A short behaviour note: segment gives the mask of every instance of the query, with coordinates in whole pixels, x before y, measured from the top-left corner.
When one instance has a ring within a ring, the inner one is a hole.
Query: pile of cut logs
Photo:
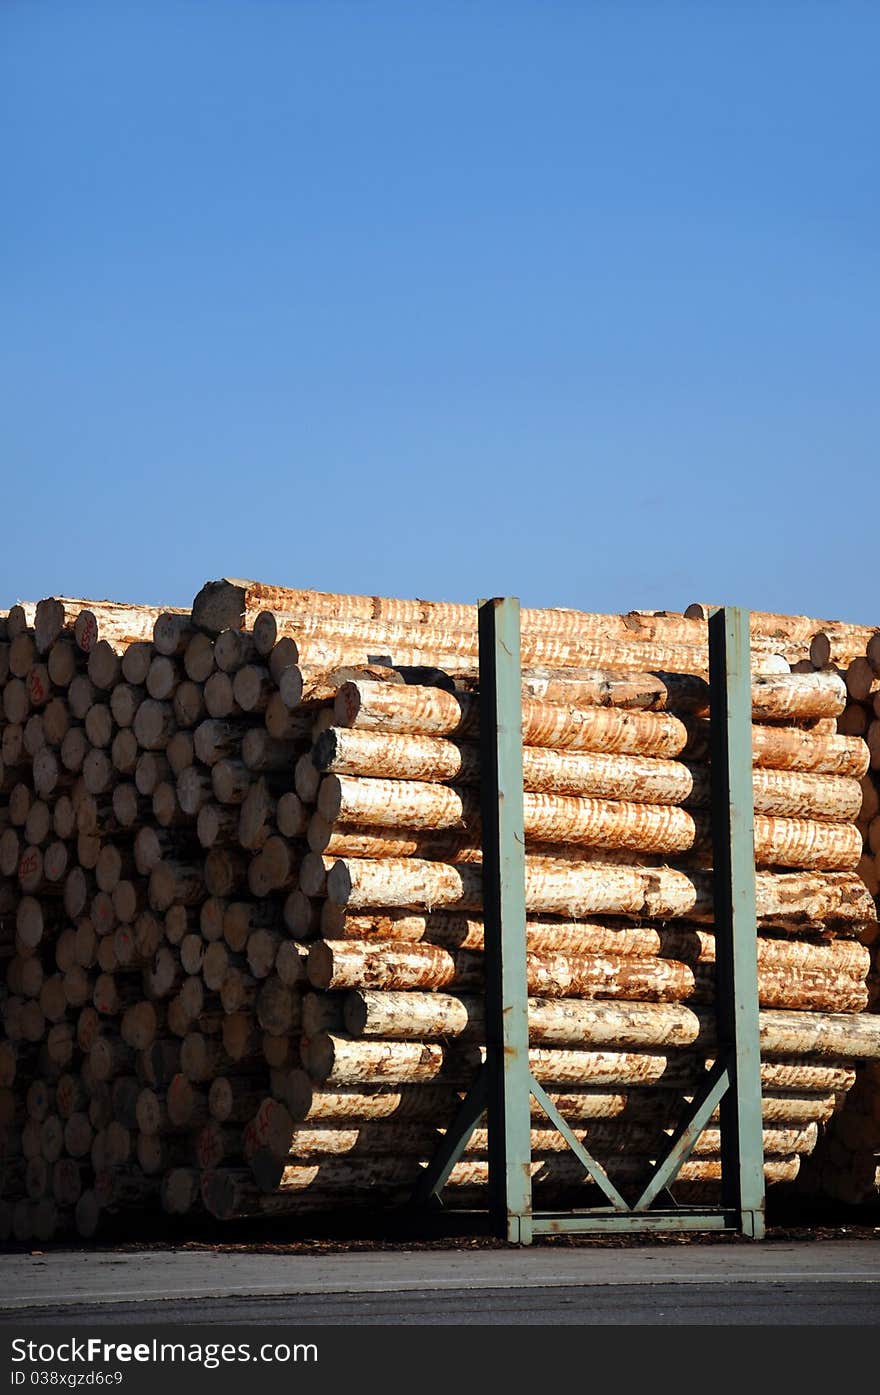
[[[23,1242],[73,1229],[85,1237],[130,1208],[233,1216],[395,1204],[409,1196],[484,1055],[476,610],[470,606],[315,593],[226,581],[207,584],[185,612],[56,598],[14,606],[0,624],[0,948],[5,964],[0,1051],[1,1234]],[[561,1111],[622,1190],[637,1184],[662,1149],[712,1055],[713,943],[709,824],[707,626],[698,606],[693,614],[594,615],[562,610],[523,611],[523,715],[531,1065]],[[880,1018],[866,1011],[875,904],[859,872],[873,791],[862,733],[845,732],[847,689],[836,668],[809,663],[819,632],[838,647],[865,645],[854,627],[759,613],[752,616],[753,718],[765,1171],[769,1183],[793,1180],[852,1086],[858,1062],[880,1061]],[[532,1140],[536,1200],[590,1199],[581,1168],[555,1133],[535,1116]],[[674,1190],[683,1199],[711,1197],[720,1176],[719,1134],[706,1130]],[[485,1201],[487,1138],[479,1128],[448,1184],[464,1205]]]
[[[869,753],[869,770],[863,782],[863,802],[858,824],[863,840],[863,852],[858,871],[876,902],[880,896],[880,627],[858,627],[846,638],[818,631],[810,646],[811,667],[818,672],[838,674],[846,683],[847,705],[837,721],[839,734],[864,739]],[[880,1064],[869,1061],[859,1067],[853,1088],[827,1128],[798,1185],[804,1191],[852,1204],[875,1202],[880,1194]],[[862,942],[870,947],[873,960],[869,981],[869,1012],[880,1012],[880,940],[877,924],[864,930]]]

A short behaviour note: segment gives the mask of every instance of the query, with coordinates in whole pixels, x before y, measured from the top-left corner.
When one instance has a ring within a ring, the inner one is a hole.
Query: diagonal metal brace
[[[411,1200],[413,1204],[424,1204],[438,1196],[445,1186],[452,1170],[463,1154],[476,1126],[487,1107],[488,1097],[488,1072],[484,1063],[467,1093],[446,1133],[444,1141],[416,1184]]]
[[[730,1087],[731,1079],[728,1067],[724,1064],[716,1063],[709,1072],[700,1092],[696,1096],[689,1116],[681,1123],[671,1139],[667,1151],[655,1169],[649,1182],[633,1208],[635,1212],[647,1210],[660,1193],[673,1181],[679,1170],[688,1157],[722,1097]]]
[[[628,1211],[629,1207],[624,1199],[614,1186],[604,1169],[588,1152],[579,1141],[563,1117],[544,1090],[532,1075],[530,1079],[531,1091],[541,1108],[556,1128],[592,1179],[601,1189],[617,1210]]]

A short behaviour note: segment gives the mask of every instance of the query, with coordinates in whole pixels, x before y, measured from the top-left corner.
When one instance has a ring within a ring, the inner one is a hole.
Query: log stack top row
[[[477,608],[455,604],[299,591],[228,579],[206,584],[187,610],[54,597],[13,606],[0,621],[0,945],[4,968],[0,1054],[1,1233],[22,1241],[75,1229],[88,1236],[131,1208],[274,1215],[405,1201],[440,1141],[484,1053]],[[532,1067],[579,1135],[623,1188],[635,1187],[664,1146],[714,1053],[707,606],[599,616],[571,610],[522,610],[524,785]],[[861,1062],[880,1059],[880,1021],[869,1010],[877,915],[863,860],[872,795],[869,744],[844,721],[877,632],[846,624],[752,613],[753,739],[765,1163],[768,1182],[791,1182],[838,1117]],[[532,1141],[535,1196],[581,1202],[588,1184],[556,1134],[535,1118]],[[719,1132],[713,1122],[682,1173],[676,1195],[709,1197],[720,1178]],[[463,1204],[485,1204],[487,1138],[480,1127],[449,1181]]]

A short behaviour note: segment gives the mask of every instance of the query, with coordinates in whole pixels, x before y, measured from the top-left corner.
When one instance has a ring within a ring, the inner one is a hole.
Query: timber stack
[[[810,644],[810,661],[815,671],[840,675],[846,685],[847,703],[838,720],[838,733],[863,739],[869,752],[869,769],[863,781],[863,804],[858,824],[863,840],[863,853],[858,870],[877,905],[880,897],[880,627],[855,627],[845,638],[819,629]],[[855,1083],[840,1111],[834,1117],[798,1184],[803,1191],[851,1204],[875,1203],[880,1195],[880,1064],[866,1061],[857,1071]],[[870,947],[873,962],[869,980],[869,1012],[880,1013],[880,939],[876,925],[865,930],[862,942]]]
[[[177,1216],[203,1207],[217,1219],[404,1201],[433,1155],[484,1055],[476,610],[472,606],[324,594],[228,581],[206,585],[186,611],[51,598],[10,610],[1,640],[0,925],[5,971],[0,1058],[1,1233],[25,1242],[73,1229],[91,1236],[105,1217],[160,1207]],[[712,1053],[713,958],[708,749],[707,629],[704,615],[521,612],[531,1067],[589,1149],[623,1189],[636,1184],[673,1129]],[[853,627],[752,615],[753,719],[765,1167],[768,1183],[791,1181],[852,1086],[856,1064],[880,1059],[880,1022],[865,1010],[877,910],[861,876],[870,752],[861,734],[842,731],[848,692],[838,671],[809,663],[818,630],[851,645]],[[546,1122],[535,1115],[532,1140],[537,1201],[585,1197],[583,1174]],[[708,1198],[719,1181],[719,1132],[709,1129],[686,1165],[675,1195]],[[449,1183],[464,1205],[485,1200],[487,1138],[479,1128]]]

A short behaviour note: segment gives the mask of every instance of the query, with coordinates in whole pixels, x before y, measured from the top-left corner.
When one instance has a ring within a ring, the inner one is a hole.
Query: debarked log
[[[444,1129],[452,1122],[462,1097],[458,1090],[437,1084],[340,1086],[326,1091],[315,1084],[304,1069],[296,1068],[285,1079],[283,1098],[294,1122],[358,1125],[375,1121],[431,1123]],[[548,1090],[552,1102],[568,1122],[630,1117],[674,1128],[692,1098],[660,1084],[643,1088],[570,1087],[564,1091]],[[796,1126],[825,1121],[832,1114],[838,1099],[832,1087],[844,1089],[854,1073],[822,1067],[805,1067],[804,1088],[787,1090],[763,1085],[762,1112],[765,1124]],[[531,1102],[531,1122],[546,1126],[546,1116],[534,1097]],[[815,1075],[820,1075],[819,1089],[810,1089]],[[763,1071],[780,1069],[764,1062]]]
[[[301,1043],[303,1066],[316,1084],[337,1086],[426,1084],[468,1085],[485,1057],[485,1050],[474,1044],[378,1041],[348,1038],[338,1033],[323,1033]],[[619,1088],[634,1085],[662,1085],[671,1089],[692,1090],[712,1057],[699,1052],[675,1050],[669,1054],[652,1051],[592,1051],[542,1046],[529,1048],[529,1067],[540,1083],[586,1088]],[[761,1062],[762,1087],[780,1090],[813,1090],[819,1093],[850,1088],[855,1077],[852,1069],[823,1061],[814,1065],[803,1056]]]
[[[645,956],[662,955],[691,963],[715,961],[715,940],[711,930],[695,925],[654,926],[622,920],[586,921],[529,917],[526,927],[527,950],[536,954],[571,954]],[[361,940],[372,944],[389,941],[410,946],[417,944],[445,949],[483,951],[485,926],[479,917],[439,911],[430,914],[389,909],[355,914],[325,903],[321,913],[321,934],[325,940]],[[791,968],[812,968],[821,972],[850,974],[863,979],[870,968],[870,952],[864,945],[845,939],[795,939],[782,928],[777,936],[772,925],[763,926],[755,944],[759,963]]]
[[[709,767],[648,756],[565,751],[529,746],[523,748],[524,788],[528,791],[660,804],[684,804],[697,808],[708,807],[710,800]],[[319,734],[311,755],[313,766],[328,774],[477,785],[479,781],[479,749],[475,744],[442,738],[332,727]],[[759,813],[845,822],[857,818],[863,797],[858,782],[851,777],[816,774],[811,772],[767,770],[756,766],[753,776],[755,810]]]
[[[699,871],[684,872],[670,867],[631,867],[609,862],[578,862],[526,857],[526,910],[567,916],[640,915],[664,919],[692,918],[703,922],[712,918],[711,876]],[[453,908],[463,910],[482,909],[482,880],[479,866],[441,864],[412,858],[380,860],[339,859],[326,870],[326,895],[333,904],[354,909],[373,907]],[[756,877],[757,916],[781,923],[836,921],[867,925],[876,921],[874,902],[861,879],[849,873],[757,872]]]
[[[659,1047],[711,1047],[715,1036],[711,1014],[674,1003],[643,1003],[590,999],[545,999],[529,997],[529,1040],[536,1045],[621,1049],[655,1049]],[[345,1024],[349,1035],[407,1041],[431,1038],[479,1039],[485,1032],[484,999],[478,995],[361,990],[350,992],[345,1001]],[[761,1051],[768,1055],[816,1057],[820,1059],[865,1060],[880,1059],[880,1016],[860,1013],[803,1012],[771,1009],[760,1012]]]
[[[524,832],[529,840],[560,844],[570,843],[591,848],[631,849],[646,853],[683,853],[695,847],[709,847],[711,830],[707,819],[674,806],[528,792],[523,795]],[[324,819],[358,826],[426,830],[462,828],[476,832],[480,826],[478,799],[472,789],[410,780],[380,779],[330,774],[322,780],[318,796],[318,811]],[[759,864],[837,870],[855,870],[862,852],[862,837],[854,824],[756,815],[754,822],[755,854]]]
[[[529,992],[540,997],[595,997],[657,1002],[692,1001],[699,1003],[711,1001],[714,994],[714,964],[698,962],[695,969],[671,957],[546,952],[526,954],[526,969]],[[483,988],[483,962],[481,954],[465,950],[446,950],[434,945],[385,942],[332,941],[314,943],[309,950],[307,969],[310,982],[320,990],[372,989],[395,992],[453,987],[460,990]],[[869,995],[863,975],[832,967],[828,955],[818,968],[799,963],[796,954],[780,965],[759,960],[758,977],[759,1000],[763,1006],[857,1013],[866,1007]]]
[[[280,1183],[283,1168],[306,1160],[343,1156],[355,1157],[416,1155],[429,1160],[443,1139],[441,1134],[427,1125],[380,1122],[344,1126],[294,1126],[290,1132],[289,1147],[282,1158],[265,1148],[251,1160],[256,1179],[270,1189]],[[663,1147],[669,1136],[662,1128],[635,1122],[598,1122],[573,1130],[580,1144],[598,1156],[631,1153],[649,1157]],[[811,1153],[818,1139],[818,1127],[813,1121],[802,1127],[764,1127],[763,1150],[766,1157]],[[531,1157],[566,1152],[569,1143],[545,1120],[543,1125],[533,1126],[530,1133]],[[710,1125],[698,1136],[691,1156],[719,1157],[721,1150],[721,1130]],[[465,1148],[465,1156],[474,1158],[488,1154],[489,1130],[481,1125],[475,1129]]]

